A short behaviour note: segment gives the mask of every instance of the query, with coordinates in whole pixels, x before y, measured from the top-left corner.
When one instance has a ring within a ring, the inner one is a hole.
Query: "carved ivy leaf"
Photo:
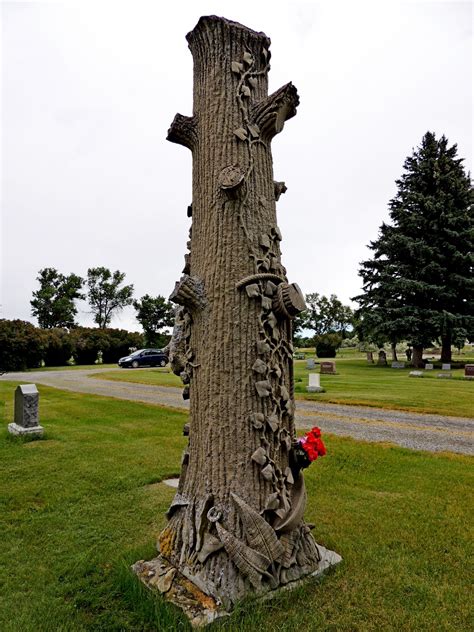
[[[271,481],[273,476],[273,467],[270,463],[264,467],[261,471],[261,473],[264,479],[268,481]]]
[[[258,138],[260,134],[260,130],[257,124],[248,124],[248,129],[251,135],[254,139]],[[252,77],[248,80],[251,81]]]
[[[274,493],[270,494],[267,498],[265,506],[265,510],[274,510],[278,508],[279,506],[279,496],[278,491]]]
[[[291,448],[291,438],[287,430],[283,428],[280,432],[280,441],[282,444],[286,449],[288,452]]]
[[[258,82],[256,78],[254,77],[250,77],[249,76],[248,81],[253,88],[256,88],[258,84]]]
[[[273,282],[269,281],[267,281],[265,288],[265,292],[264,290],[265,295],[270,296],[270,297],[273,296],[277,288],[277,287]]]
[[[251,413],[249,416],[249,420],[253,427],[258,430],[262,428],[263,427],[265,418],[263,413]]]
[[[265,341],[260,341],[258,342],[257,343],[257,352],[260,354],[264,354],[270,352],[270,348],[269,344]],[[263,307],[263,302],[266,298],[264,296],[262,299],[262,305]]]
[[[294,479],[292,471],[290,467],[287,467],[285,470],[285,474],[286,482],[289,484],[294,484]]]
[[[241,127],[235,130],[234,129],[234,133],[240,140],[244,141],[247,140],[247,133],[245,129]]]
[[[269,381],[267,380],[263,380],[265,381],[259,381],[255,383],[255,387],[259,396],[263,398],[268,397],[271,393],[271,385]]]
[[[243,56],[244,63],[245,62],[247,65],[251,65],[253,62],[253,57],[250,53],[246,51]]]
[[[269,237],[268,234],[264,233],[260,235],[259,240],[259,245],[268,250],[271,246],[271,242]]]
[[[279,420],[277,416],[278,415],[272,414],[266,420],[268,424],[272,431],[272,432],[276,432],[279,427]]]
[[[273,365],[271,371],[278,377],[276,378],[280,378],[282,374],[281,368],[277,365]]]
[[[240,74],[244,69],[244,67],[242,63],[235,61],[234,60],[231,64],[231,69],[233,73]]]
[[[289,400],[289,394],[287,389],[284,385],[280,385],[279,390],[279,394],[282,400],[286,401]]]
[[[272,309],[272,301],[270,298],[266,297],[262,297],[262,307],[263,309],[268,311]]]
[[[272,228],[272,233],[273,233],[276,240],[281,241],[282,239],[282,235],[280,230],[278,226],[276,226]]]
[[[258,262],[259,270],[262,270],[266,272],[269,270],[270,266],[269,260],[267,259],[260,259],[256,261]]]
[[[253,461],[260,465],[265,465],[267,458],[266,450],[262,447],[260,447],[252,454],[251,458]]]
[[[261,374],[265,374],[267,370],[267,366],[265,362],[259,358],[255,362],[252,367],[252,370],[257,373]]]
[[[272,329],[275,329],[277,326],[277,319],[274,313],[272,312],[271,311],[268,315],[267,321],[269,325]]]
[[[259,296],[260,296],[260,290],[258,284],[251,284],[246,286],[246,291],[249,298],[255,298]]]
[[[251,91],[249,87],[245,85],[243,85],[241,89],[241,94],[246,97],[250,97],[251,95]]]

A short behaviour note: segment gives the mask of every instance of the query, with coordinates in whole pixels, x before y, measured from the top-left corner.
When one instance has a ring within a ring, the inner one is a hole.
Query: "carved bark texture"
[[[291,331],[291,317],[304,307],[297,285],[288,284],[280,253],[281,234],[277,226],[275,200],[287,187],[274,182],[270,140],[296,112],[297,90],[290,83],[268,97],[269,37],[233,22],[211,16],[202,18],[187,38],[194,60],[194,108],[193,117],[176,116],[168,138],[193,150],[192,232],[187,267],[190,273],[181,279],[172,296],[179,304],[175,368],[183,376],[190,399],[190,424],[189,445],[184,456],[177,500],[170,511],[169,523],[160,537],[160,553],[205,592],[229,605],[250,593],[262,593],[318,569],[319,551],[302,519],[305,497],[303,474],[293,469],[290,453],[295,436]],[[275,525],[291,525],[285,530]]]

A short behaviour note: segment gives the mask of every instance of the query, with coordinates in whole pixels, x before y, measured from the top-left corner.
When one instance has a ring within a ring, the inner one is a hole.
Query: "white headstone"
[[[307,389],[308,392],[323,392],[324,390],[320,385],[320,374],[318,373],[310,373],[309,376],[309,383]]]
[[[432,370],[434,369],[434,365],[430,363],[427,363],[425,366],[425,370]]]
[[[418,371],[414,370],[416,371],[410,371],[409,376],[412,377],[423,377],[423,373],[422,371]]]

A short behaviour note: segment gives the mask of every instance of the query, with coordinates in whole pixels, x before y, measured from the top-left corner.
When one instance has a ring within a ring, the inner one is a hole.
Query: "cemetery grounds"
[[[3,544],[0,553],[0,629],[4,631],[188,630],[190,626],[181,613],[144,589],[129,568],[136,560],[154,557],[155,541],[166,520],[164,514],[175,492],[160,481],[177,475],[186,440],[181,434],[186,414],[157,406],[76,393],[40,386],[40,421],[47,431],[43,440],[27,441],[7,435],[6,425],[13,417],[14,382],[1,382],[0,389],[2,428],[0,436],[0,519]],[[314,523],[317,541],[341,554],[344,561],[321,581],[312,581],[267,603],[243,603],[229,618],[213,624],[210,629],[287,631],[303,630],[472,630],[473,614],[471,605],[473,484],[472,458],[460,455],[418,452],[385,444],[372,444],[329,435],[325,439],[329,453],[305,471],[308,491],[307,522]],[[380,379],[392,385],[385,403],[416,408],[416,389],[446,389],[435,402],[423,401],[421,409],[450,407],[456,415],[468,414],[471,391],[456,390],[474,385],[462,380],[411,379],[402,371],[364,367],[357,358],[336,358],[338,376],[323,376],[336,386],[320,396],[367,404],[372,380]],[[120,371],[122,378],[173,384],[174,376],[161,370]],[[306,397],[305,361],[298,361],[295,373],[297,392]],[[380,405],[374,391],[371,405]],[[351,381],[352,390],[343,385]]]

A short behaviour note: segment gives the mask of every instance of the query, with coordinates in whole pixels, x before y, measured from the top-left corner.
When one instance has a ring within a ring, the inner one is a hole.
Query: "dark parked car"
[[[168,356],[160,349],[142,349],[134,352],[128,356],[119,359],[118,365],[123,368],[130,367],[137,368],[143,366],[159,366],[164,367],[168,362]]]

